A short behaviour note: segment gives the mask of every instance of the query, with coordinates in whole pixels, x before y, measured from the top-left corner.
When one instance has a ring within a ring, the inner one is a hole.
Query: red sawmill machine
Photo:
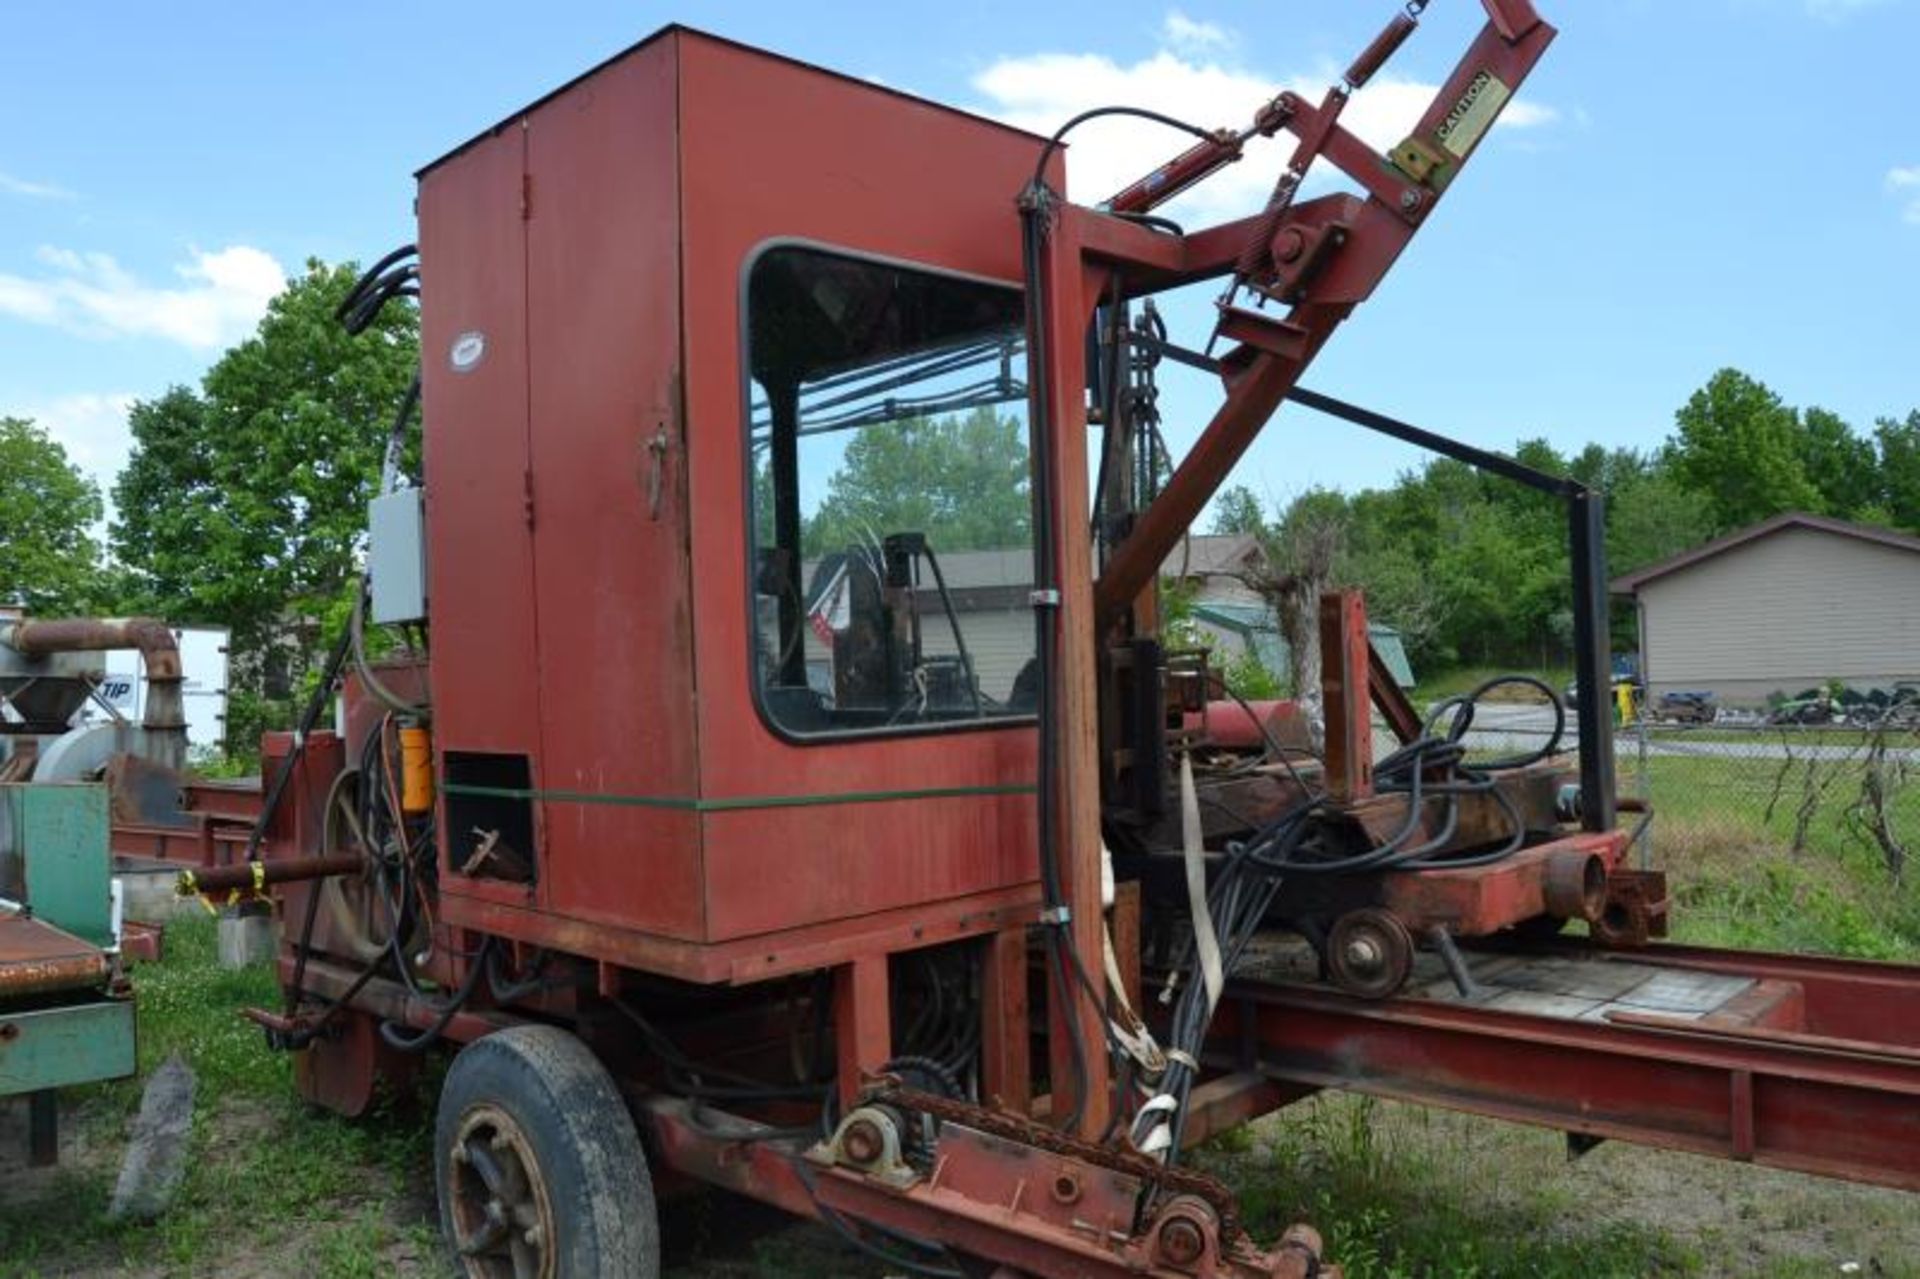
[[[1486,23],[1406,139],[1382,156],[1341,125],[1342,109],[1419,24],[1409,4],[1318,102],[1282,92],[1233,129],[1192,128],[1193,146],[1095,209],[1065,200],[1063,138],[1031,134],[683,28],[668,28],[434,162],[419,175],[419,241],[373,267],[342,310],[350,327],[417,295],[424,356],[390,458],[423,405],[420,479],[394,464],[374,505],[362,605],[299,732],[268,735],[257,785],[182,782],[175,808],[121,816],[116,851],[189,863],[192,891],[270,896],[281,920],[283,1007],[253,1011],[311,1102],[356,1116],[435,1050],[453,1053],[438,1105],[435,1172],[445,1234],[470,1275],[657,1275],[656,1191],[700,1181],[820,1219],[892,1273],[986,1276],[1305,1276],[1338,1272],[1307,1225],[1255,1243],[1228,1187],[1184,1162],[1204,1138],[1329,1086],[1558,1127],[1579,1145],[1612,1138],[1920,1189],[1920,973],[1900,967],[1667,946],[1663,880],[1629,855],[1650,814],[1615,799],[1598,495],[1298,385],[1303,370],[1426,224],[1555,35],[1527,0],[1483,0]],[[1265,421],[1287,400],[1541,488],[1567,507],[1580,660],[1578,714],[1526,755],[1491,758],[1474,743],[1472,697],[1419,714],[1386,675],[1353,592],[1323,599],[1324,748],[1267,739],[1198,654],[1162,638],[1158,569]],[[1265,209],[1190,231],[1155,211],[1266,139],[1286,158]],[[1157,375],[1171,361],[1217,376],[1224,396],[1190,452],[1170,459],[1159,439]],[[963,500],[933,500],[877,463],[899,454],[980,465]],[[1156,294],[1219,281],[1214,331],[1174,341]]]

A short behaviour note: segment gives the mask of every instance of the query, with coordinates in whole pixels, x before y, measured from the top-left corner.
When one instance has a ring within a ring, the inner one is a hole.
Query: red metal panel
[[[526,514],[528,452],[524,225],[520,216],[525,146],[521,129],[508,127],[474,144],[457,160],[423,175],[419,193],[422,295],[422,352],[428,552],[434,641],[432,658],[436,743],[440,749],[534,753],[537,737],[534,620],[525,603],[532,598],[532,549]],[[479,335],[480,357],[456,372],[451,352],[462,335]]]
[[[691,33],[677,34],[681,75],[687,398],[690,444],[694,611],[700,656],[699,741],[703,797],[728,803],[800,796],[1028,786],[1035,775],[1034,737],[1030,727],[798,746],[774,737],[756,714],[748,683],[741,291],[749,255],[773,238],[799,238],[1018,284],[1019,231],[1012,198],[1031,172],[1039,143],[1026,135]],[[1035,875],[1029,794],[988,794],[935,802],[904,800],[815,808],[789,806],[707,812],[705,816],[709,937],[875,911],[1027,881]]]
[[[692,646],[682,465],[687,447],[679,407],[679,294],[676,87],[672,40],[645,45],[532,113],[527,130],[527,257],[533,525],[541,723],[538,784],[544,792],[592,797],[544,801],[541,882],[546,908],[569,916],[691,939],[702,933],[697,820],[683,804],[696,793]]]
[[[992,886],[1024,883],[1035,875],[1033,798],[1029,795],[960,795],[852,803],[719,811],[705,815],[708,938],[717,941],[865,915],[907,904],[948,901]],[[853,747],[825,745],[799,749],[871,752],[880,748],[870,743]],[[786,748],[767,743],[767,753]]]

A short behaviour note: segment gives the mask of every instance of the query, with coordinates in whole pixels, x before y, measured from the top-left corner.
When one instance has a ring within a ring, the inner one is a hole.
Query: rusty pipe
[[[239,863],[200,870],[182,870],[176,879],[175,890],[179,896],[209,895],[238,891],[261,891],[273,885],[355,874],[364,869],[364,859],[359,853],[338,853],[312,857],[278,858]]]
[[[28,657],[41,657],[68,652],[93,652],[132,648],[141,654],[148,685],[142,727],[152,737],[148,752],[160,762],[178,770],[185,765],[186,733],[183,694],[184,679],[177,640],[165,622],[151,618],[92,619],[72,618],[27,620],[0,625],[0,643]]]

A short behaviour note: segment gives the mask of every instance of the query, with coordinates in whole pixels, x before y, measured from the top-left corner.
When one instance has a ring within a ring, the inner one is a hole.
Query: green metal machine
[[[96,783],[20,783],[0,785],[0,1099],[26,1094],[30,1101],[30,1160],[37,1165],[56,1161],[58,1148],[56,1090],[63,1086],[130,1076],[136,1069],[134,1007],[120,968],[109,839],[109,807],[106,786]]]

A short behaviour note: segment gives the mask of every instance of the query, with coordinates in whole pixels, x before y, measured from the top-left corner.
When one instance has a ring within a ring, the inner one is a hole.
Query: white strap
[[[1147,1078],[1157,1080],[1165,1070],[1166,1060],[1149,1029],[1131,1006],[1119,968],[1111,928],[1103,929],[1105,975],[1115,1014],[1109,1021],[1115,1037]]]
[[[1218,1004],[1225,986],[1221,953],[1208,906],[1203,837],[1196,789],[1192,773],[1191,757],[1183,755],[1181,769],[1181,799],[1185,876],[1196,946],[1207,996],[1209,1017]]]

